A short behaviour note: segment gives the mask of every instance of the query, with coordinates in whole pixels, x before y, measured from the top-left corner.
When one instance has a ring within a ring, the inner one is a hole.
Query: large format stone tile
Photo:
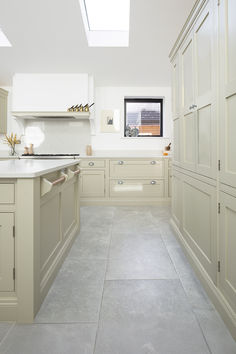
[[[158,232],[154,233],[141,232],[137,233],[134,231],[127,233],[113,233],[110,247],[110,251],[106,277],[107,280],[122,279],[170,279],[179,278],[163,242]]]
[[[111,232],[106,230],[102,231],[101,230],[95,231],[97,230],[91,230],[90,232],[86,231],[81,232],[81,233],[74,243],[72,248],[67,258],[75,258],[80,259],[84,258],[93,259],[108,259],[108,253],[111,235]]]
[[[94,230],[107,230],[112,224],[115,207],[92,207],[88,206],[90,207],[83,207],[82,206],[80,215],[81,221],[81,231],[85,230],[89,231]]]
[[[81,259],[76,259],[72,258],[66,260],[43,303],[39,312],[36,317],[35,322],[40,323],[55,323],[78,322],[95,322],[98,320],[99,312],[102,296],[106,265],[106,261],[101,260]]]
[[[7,334],[10,330],[13,325],[14,325],[13,323],[3,322],[1,323],[0,324],[0,343]]]
[[[236,354],[236,343],[230,334],[224,323],[217,312],[213,309],[211,310],[194,310],[199,322],[205,337],[210,348],[212,354]]]
[[[167,249],[172,248],[181,248],[181,246],[176,236],[175,235],[173,230],[169,222],[165,222],[160,225],[160,230],[161,236],[167,248]]]
[[[182,287],[178,280],[150,280],[148,281],[110,281],[106,282],[101,312],[95,352],[97,354],[139,354],[154,353],[167,354],[171,353],[175,354],[179,353],[184,354],[209,354],[206,343],[196,320],[189,305]]]
[[[0,347],[1,354],[93,354],[94,345],[97,325],[93,324],[63,324],[45,325],[38,324],[36,325],[17,325],[12,329],[7,338]]]
[[[200,282],[196,276],[185,255],[181,248],[176,248],[172,247],[167,249],[173,262],[182,284],[189,301],[193,308],[204,309],[212,309],[213,307],[210,300],[207,295]]]
[[[127,210],[117,209],[119,210],[114,212],[113,231],[114,233],[119,232],[123,232],[123,233],[132,231],[137,233],[142,232],[148,232],[153,233],[157,231],[158,229],[156,225],[154,224],[153,219],[149,210],[147,208],[145,211],[137,209],[131,210]]]

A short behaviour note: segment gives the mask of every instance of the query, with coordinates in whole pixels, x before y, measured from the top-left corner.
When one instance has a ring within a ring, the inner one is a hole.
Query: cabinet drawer
[[[15,201],[15,185],[11,183],[12,184],[3,183],[1,184],[0,185],[0,204],[13,204]]]
[[[110,161],[110,176],[113,177],[131,177],[129,178],[135,177],[133,178],[142,177],[163,177],[164,173],[163,162],[162,160],[153,160],[149,159],[151,160],[116,160]]]
[[[135,197],[139,198],[140,197],[156,198],[163,197],[164,195],[164,184],[163,180],[140,180],[131,179],[127,180],[111,180],[110,183],[110,196],[113,197],[118,197],[122,198]]]
[[[80,166],[83,168],[104,168],[105,166],[105,161],[103,160],[95,160],[85,159],[87,160],[83,160],[80,162]]]

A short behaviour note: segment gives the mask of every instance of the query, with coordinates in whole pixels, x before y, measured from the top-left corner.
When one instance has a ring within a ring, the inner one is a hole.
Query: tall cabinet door
[[[193,110],[194,96],[194,49],[193,36],[191,32],[181,48],[180,54],[181,58],[181,76],[182,98],[182,113],[183,111],[182,120],[182,149],[181,153],[182,157],[182,166],[187,169],[195,171],[196,157],[196,143],[195,130],[196,132],[195,123],[195,114]]]
[[[181,154],[180,156],[181,148],[181,115],[180,102],[181,96],[180,75],[179,56],[177,53],[177,55],[172,62],[172,102],[173,124],[174,128],[173,145],[173,164],[176,165],[180,165],[181,159]]]
[[[1,212],[0,215],[0,292],[7,292],[14,291],[14,281],[13,277],[14,259],[14,240],[13,235],[14,217],[14,213],[5,213]]]
[[[220,78],[220,115],[221,119],[220,134],[221,169],[220,174],[220,181],[231,186],[236,187],[236,137],[236,63],[236,23],[235,19],[236,7],[236,0],[222,0],[219,7],[220,15],[220,41],[221,45],[220,50],[221,55],[220,60],[221,75]]]
[[[229,302],[235,312],[236,312],[236,256],[235,258],[236,242],[236,198],[229,195],[225,193],[221,192],[220,195],[221,204],[220,225],[220,248],[219,246],[220,254],[221,267],[220,276],[220,289],[226,298]]]
[[[209,1],[199,17],[194,27],[194,57],[195,77],[194,81],[195,85],[195,91],[194,108],[196,116],[196,172],[212,178],[216,176],[216,108],[216,54],[217,56],[216,43],[217,37],[214,32],[214,10],[213,3]]]

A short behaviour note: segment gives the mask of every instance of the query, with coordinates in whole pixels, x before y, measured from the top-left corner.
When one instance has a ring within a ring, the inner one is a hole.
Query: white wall
[[[21,146],[17,146],[17,151],[22,154],[24,145],[34,144],[36,153],[84,153],[87,144],[92,144],[93,150],[162,150],[171,140],[172,131],[171,108],[171,91],[169,87],[97,87],[94,91],[93,77],[86,74],[17,74],[14,78],[14,88],[4,88],[9,91],[8,110],[8,133],[16,133],[19,135],[23,134]],[[143,97],[147,96],[156,97],[164,97],[164,107],[163,126],[164,138],[155,137],[151,138],[127,138],[123,137],[124,108],[124,96],[134,96]],[[74,122],[68,121],[26,121],[16,120],[11,114],[11,110],[28,111],[55,111],[66,110],[68,106],[77,103],[91,103],[95,102],[91,115],[95,120],[95,134],[91,136],[89,122],[87,121]],[[100,133],[101,113],[102,110],[115,110],[120,112],[120,131],[116,133]],[[7,154],[9,149],[0,140],[0,152]]]
[[[165,145],[171,141],[172,128],[171,111],[171,87],[97,87],[95,90],[95,106],[96,128],[96,135],[92,137],[92,146],[94,150],[104,150],[102,149],[114,150],[118,149],[123,150],[162,150]],[[164,97],[163,128],[163,138],[154,137],[152,138],[127,138],[123,136],[124,126],[124,96],[151,97]],[[100,129],[101,117],[101,110],[119,110],[120,114],[120,131],[116,133],[101,133]]]

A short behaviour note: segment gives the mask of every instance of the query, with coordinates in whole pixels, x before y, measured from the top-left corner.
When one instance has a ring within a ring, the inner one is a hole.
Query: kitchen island
[[[0,321],[32,322],[59,269],[79,230],[79,171],[78,160],[71,159],[63,160],[23,160],[16,160],[0,161]]]

